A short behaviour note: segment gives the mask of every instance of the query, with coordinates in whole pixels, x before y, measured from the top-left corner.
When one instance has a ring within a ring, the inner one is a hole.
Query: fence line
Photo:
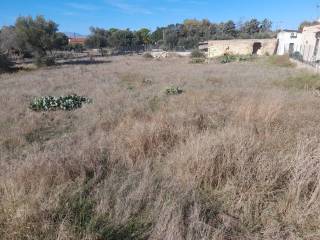
[[[317,69],[318,72],[320,69],[320,51],[316,49],[316,47],[315,45],[305,44],[300,44],[302,45],[298,45],[294,46],[294,49],[290,49],[289,45],[284,47],[284,52],[287,53],[289,53],[290,58],[294,59],[301,62],[305,64],[307,64]]]

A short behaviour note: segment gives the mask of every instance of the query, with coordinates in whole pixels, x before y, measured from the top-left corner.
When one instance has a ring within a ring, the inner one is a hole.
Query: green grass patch
[[[204,55],[206,54],[197,49],[196,49],[192,51],[191,54],[191,58],[205,58],[206,56]]]
[[[251,61],[255,59],[255,56],[251,55],[236,55],[230,54],[226,54],[222,56],[217,58],[218,61],[223,64],[235,62],[240,62]]]
[[[284,80],[273,82],[276,84],[275,85],[286,88],[291,89],[298,89],[303,90],[303,89],[307,90],[312,89],[319,89],[320,87],[320,76],[316,74],[304,73],[299,75],[291,77],[290,77]]]
[[[155,112],[159,110],[160,109],[160,105],[161,99],[157,96],[152,97],[148,102],[148,106],[150,110],[151,109],[152,112]]]
[[[135,73],[129,72],[130,73],[122,74],[119,76],[120,82],[119,80],[120,86],[129,90],[134,90],[143,87],[152,85],[152,80],[139,73]]]
[[[56,123],[57,124],[53,124],[49,123],[51,124],[45,124],[44,126],[40,126],[36,128],[31,130],[25,134],[24,135],[25,140],[30,144],[36,143],[40,143],[42,144],[52,139],[61,137],[65,134],[70,133],[72,130],[72,123],[66,124],[67,125]]]
[[[190,62],[192,64],[202,64],[206,62],[206,59],[204,58],[192,58]]]
[[[69,223],[72,227],[75,234],[81,238],[85,236],[91,236],[96,238],[94,239],[123,240],[141,240],[148,239],[149,234],[152,224],[149,222],[138,216],[134,216],[130,218],[124,223],[120,224],[114,223],[111,216],[108,214],[101,215],[95,211],[97,203],[92,194],[92,188],[95,186],[90,183],[91,178],[87,184],[77,191],[73,193],[66,193],[59,203],[57,208],[53,215],[54,219],[58,222],[68,219]]]
[[[146,222],[141,219],[137,217],[133,217],[129,219],[126,223],[120,225],[116,225],[112,224],[104,217],[99,217],[91,223],[90,232],[92,233],[100,239],[117,240],[144,240],[148,239],[150,230],[152,226],[151,222]]]
[[[296,67],[296,64],[292,62],[291,61],[288,55],[278,56],[280,55],[273,55],[275,56],[271,56],[268,58],[268,62],[269,64],[281,67],[287,67],[292,68]]]

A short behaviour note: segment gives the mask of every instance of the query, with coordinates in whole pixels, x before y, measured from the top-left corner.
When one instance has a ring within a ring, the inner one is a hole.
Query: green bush
[[[11,69],[9,68],[13,66],[13,64],[8,58],[5,54],[0,53],[0,73],[5,72]]]
[[[169,95],[176,95],[184,93],[182,92],[184,91],[180,88],[176,86],[170,86],[172,87],[168,87],[166,90],[166,94]]]
[[[192,51],[191,54],[191,58],[205,58],[206,57],[204,53],[197,49],[196,49]]]
[[[154,58],[152,54],[150,53],[145,53],[141,56],[143,56],[143,58],[148,59],[153,59]]]
[[[33,60],[34,64],[38,67],[47,66],[51,66],[55,65],[55,57],[51,56],[36,56]]]
[[[296,60],[301,61],[303,61],[303,57],[301,53],[297,51],[293,53],[289,56]]]
[[[254,57],[253,55],[239,55],[238,54],[237,59],[239,62],[248,61],[250,61],[255,58]]]
[[[192,58],[190,63],[194,64],[198,64],[205,63],[206,59],[204,58]]]
[[[237,59],[235,55],[225,54],[225,55],[219,58],[220,63],[224,64],[233,62],[237,61]]]
[[[62,110],[69,111],[77,109],[82,107],[82,104],[86,103],[90,103],[93,101],[92,100],[82,96],[74,95],[69,95],[67,96],[62,96],[58,97],[50,96],[39,97],[32,100],[30,104],[30,108],[35,111],[51,111]]]
[[[234,62],[239,62],[250,61],[255,57],[251,55],[236,55],[230,54],[227,54],[223,55],[224,56],[218,58],[219,62],[223,64]]]

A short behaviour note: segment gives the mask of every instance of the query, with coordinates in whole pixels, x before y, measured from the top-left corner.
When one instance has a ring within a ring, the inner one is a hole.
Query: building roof
[[[84,44],[86,39],[87,38],[69,38],[69,43],[72,44]]]
[[[289,33],[293,32],[298,33],[302,33],[302,31],[297,30],[293,30],[285,29],[281,31],[284,32],[291,32]]]
[[[316,25],[310,26],[307,26],[303,28],[303,32],[307,31],[310,32],[319,32],[320,30],[320,24]]]

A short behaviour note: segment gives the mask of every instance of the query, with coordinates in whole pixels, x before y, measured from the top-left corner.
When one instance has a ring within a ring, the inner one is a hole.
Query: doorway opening
[[[262,48],[262,43],[260,42],[255,42],[253,45],[253,49],[252,54],[255,55],[259,52],[258,51]]]
[[[294,43],[290,43],[289,46],[289,56],[292,56],[294,52]]]

